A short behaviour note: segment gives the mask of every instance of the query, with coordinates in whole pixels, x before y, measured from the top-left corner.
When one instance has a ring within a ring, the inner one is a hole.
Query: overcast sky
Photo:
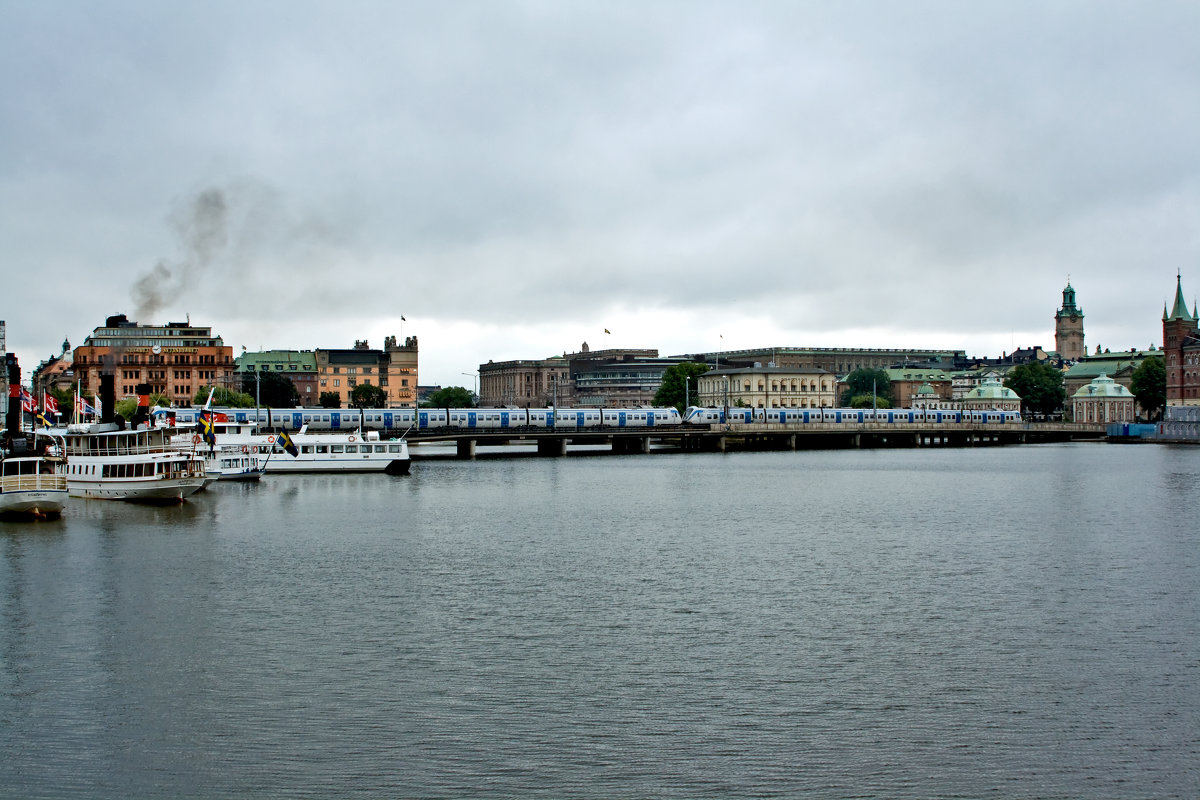
[[[1054,347],[1053,318],[1069,275],[1083,309],[1088,349],[1160,346],[1162,304],[1173,297],[1178,270],[1190,304],[1200,292],[1200,3],[1192,2],[450,2],[0,2],[0,315],[26,376],[67,337],[76,346],[114,312],[146,324],[186,319],[211,327],[233,348],[334,348],[391,334],[420,337],[420,383],[470,386],[479,363],[606,347],[656,348],[662,353],[787,346],[940,347],[993,356],[1020,346]]]

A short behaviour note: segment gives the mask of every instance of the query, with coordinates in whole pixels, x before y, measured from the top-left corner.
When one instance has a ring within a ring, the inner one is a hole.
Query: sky
[[[471,386],[479,364],[607,347],[656,348],[662,355],[766,347],[946,348],[986,357],[1054,341],[1054,317],[1068,279],[1077,292],[1089,350],[1161,347],[1161,315],[1180,275],[1189,304],[1200,290],[1200,2],[883,2],[467,2],[158,2],[0,1],[0,318],[25,373],[120,312],[145,325],[184,320],[210,327],[234,350],[381,347],[386,335],[419,337],[421,384]]]

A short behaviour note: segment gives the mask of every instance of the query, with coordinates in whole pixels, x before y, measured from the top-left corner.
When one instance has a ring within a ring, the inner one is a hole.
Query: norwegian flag
[[[43,410],[48,413],[55,414],[59,413],[59,407],[56,398],[55,398],[44,391],[43,398]]]
[[[23,387],[20,391],[20,395],[22,411],[33,413],[37,411],[37,405],[32,395],[26,390]]]

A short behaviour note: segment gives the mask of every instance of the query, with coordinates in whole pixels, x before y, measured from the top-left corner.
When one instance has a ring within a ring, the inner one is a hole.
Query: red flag
[[[43,408],[45,412],[57,414],[59,411],[57,400],[52,396],[45,392],[43,394]]]
[[[20,395],[22,411],[33,413],[37,410],[37,406],[33,397],[30,393],[23,388],[20,388]]]

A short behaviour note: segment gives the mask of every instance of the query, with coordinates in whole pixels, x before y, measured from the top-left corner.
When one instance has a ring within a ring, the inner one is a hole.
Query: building
[[[574,407],[638,408],[650,406],[661,384],[662,375],[668,367],[685,359],[659,358],[657,349],[607,349],[593,352],[585,341],[578,352],[543,359],[490,362],[479,366],[479,406],[484,407]]]
[[[950,373],[937,369],[884,369],[889,381],[893,407],[911,408],[918,407],[929,408],[948,407],[953,399],[953,379]],[[932,397],[929,391],[922,392],[922,387],[927,385],[932,392]]]
[[[34,396],[40,398],[45,393],[52,389],[74,392],[75,386],[73,355],[71,351],[69,340],[64,340],[61,353],[40,363],[31,376],[32,388]]]
[[[819,408],[836,406],[835,377],[824,370],[813,368],[799,368],[755,365],[750,367],[723,368],[709,371],[697,377],[693,405],[708,407],[740,406],[758,408]]]
[[[1078,360],[1086,354],[1083,323],[1084,315],[1081,309],[1076,306],[1075,291],[1069,282],[1063,291],[1062,307],[1055,314],[1055,334],[1057,355],[1061,360],[1069,362]]]
[[[550,407],[558,404],[560,387],[565,397],[568,393],[570,363],[564,356],[532,360],[490,361],[479,366],[479,406],[484,407]]]
[[[961,408],[965,411],[979,410],[1020,411],[1022,398],[1010,389],[1003,386],[999,379],[989,379],[967,392],[959,402]]]
[[[243,379],[237,388],[253,383],[244,379],[248,376],[252,378],[255,374],[272,373],[281,374],[290,380],[297,389],[300,405],[306,407],[314,407],[319,405],[319,400],[316,356],[314,351],[271,350],[255,352],[245,352],[235,360],[238,376]]]
[[[1132,375],[1146,358],[1163,355],[1160,351],[1151,349],[1101,353],[1085,355],[1064,371],[1064,387],[1067,397],[1071,398],[1080,389],[1088,385],[1095,379],[1103,375],[1110,378],[1127,389],[1131,389]]]
[[[689,354],[672,357],[681,360],[706,363],[717,369],[724,367],[751,367],[757,364],[780,367],[820,369],[838,376],[844,376],[858,368],[883,369],[908,365],[932,366],[940,369],[963,368],[967,365],[966,351],[958,350],[836,348],[801,348],[779,347]]]
[[[1075,392],[1071,397],[1072,418],[1075,422],[1090,423],[1135,422],[1135,399],[1128,389],[1102,374]]]
[[[1197,310],[1188,311],[1181,289],[1181,278],[1177,275],[1177,289],[1174,304],[1169,314],[1164,304],[1163,323],[1163,352],[1166,375],[1166,406],[1179,406],[1200,405],[1200,333]]]
[[[190,406],[198,391],[213,385],[226,385],[232,381],[236,368],[231,349],[207,327],[194,326],[187,322],[170,322],[160,325],[141,325],[120,314],[107,318],[104,326],[96,328],[74,352],[72,366],[84,397],[98,393],[100,374],[114,374],[116,393],[122,398],[136,396],[135,387],[140,383],[149,384],[152,393],[165,395],[174,406]]]
[[[416,336],[407,337],[403,345],[399,345],[395,336],[387,336],[382,350],[370,348],[367,340],[357,341],[351,349],[319,349],[315,351],[317,378],[317,405],[321,394],[332,393],[337,395],[342,406],[349,407],[352,393],[359,384],[376,386],[384,390],[387,396],[387,408],[415,407],[417,402],[418,368],[418,342]]]

